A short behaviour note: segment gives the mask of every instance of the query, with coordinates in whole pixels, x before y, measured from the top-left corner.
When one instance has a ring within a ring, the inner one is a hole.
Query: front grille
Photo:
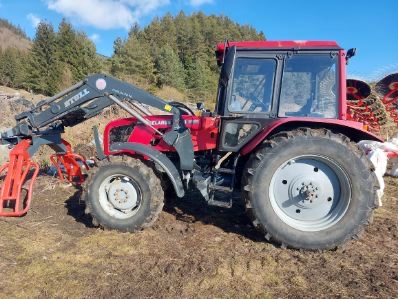
[[[127,142],[133,130],[134,126],[135,125],[126,125],[122,126],[116,127],[110,130],[109,138],[110,144],[120,142]]]

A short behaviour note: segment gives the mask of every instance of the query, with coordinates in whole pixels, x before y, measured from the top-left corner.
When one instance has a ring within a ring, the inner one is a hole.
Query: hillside
[[[6,20],[0,18],[0,49],[3,50],[12,47],[14,47],[20,50],[26,51],[31,47],[31,43],[24,32],[19,28],[15,26]]]
[[[50,23],[41,22],[37,27],[35,36],[31,42],[22,30],[8,21],[0,19],[0,46],[3,50],[0,56],[0,85],[29,90],[47,95],[52,95],[80,80],[90,73],[102,72],[110,74],[120,79],[143,86],[154,92],[166,86],[172,87],[188,97],[191,101],[214,102],[217,87],[218,69],[214,55],[215,44],[226,40],[265,40],[265,34],[250,26],[237,23],[225,16],[207,15],[200,12],[189,15],[181,12],[174,16],[170,14],[155,18],[145,27],[133,26],[126,37],[115,37],[113,55],[109,58],[100,57],[96,52],[96,46],[88,37],[86,33],[76,29],[65,18],[56,28]]]
[[[166,85],[174,87],[184,92],[192,100],[196,99],[212,101],[215,97],[219,70],[214,58],[215,45],[228,39],[237,41],[246,40],[265,40],[265,34],[250,26],[237,23],[225,16],[207,15],[200,12],[189,15],[181,12],[175,16],[167,14],[161,18],[154,18],[150,24],[141,29],[138,25],[132,27],[126,39],[116,38],[114,45],[114,54],[111,60],[111,73],[119,78],[128,79],[132,77],[136,79],[145,78],[144,80],[153,85],[159,87]]]

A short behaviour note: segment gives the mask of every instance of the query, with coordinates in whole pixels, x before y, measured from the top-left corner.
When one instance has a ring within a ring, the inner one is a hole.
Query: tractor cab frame
[[[255,41],[253,42],[235,42],[218,44],[216,50],[217,63],[221,66],[215,112],[202,115],[201,120],[214,116],[214,123],[218,123],[217,146],[211,149],[210,157],[214,162],[209,170],[207,162],[202,166],[197,158],[198,169],[194,169],[193,181],[209,204],[223,206],[232,206],[231,197],[219,196],[220,193],[228,193],[241,188],[244,167],[257,151],[278,133],[293,131],[303,127],[315,130],[321,129],[345,135],[355,141],[366,139],[381,140],[376,136],[365,130],[362,123],[347,120],[346,87],[346,70],[347,56],[345,51],[334,42],[298,41],[273,42],[265,41]]]
[[[259,41],[257,42],[235,42],[218,44],[216,52],[217,60],[221,68],[216,107],[216,112],[222,119],[222,125],[220,137],[220,150],[236,152],[243,148],[262,130],[272,125],[277,120],[321,122],[335,120],[339,123],[345,124],[337,120],[346,121],[346,79],[345,75],[346,63],[346,53],[334,42],[292,42],[277,42]]]

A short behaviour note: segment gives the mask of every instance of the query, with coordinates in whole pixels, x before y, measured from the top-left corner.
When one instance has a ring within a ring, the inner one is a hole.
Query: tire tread
[[[150,227],[155,223],[164,206],[164,193],[161,185],[161,181],[158,176],[149,163],[140,159],[125,155],[114,155],[116,156],[111,156],[104,160],[96,162],[96,167],[90,168],[87,179],[83,185],[83,197],[86,203],[86,208],[85,213],[91,215],[93,225],[97,227],[98,226],[105,229],[114,229],[116,228],[107,226],[95,212],[93,208],[90,200],[88,200],[88,193],[89,187],[93,182],[95,176],[99,169],[104,166],[116,164],[126,166],[132,168],[136,168],[142,172],[151,189],[151,194],[150,209],[151,213],[140,227],[132,229],[130,228],[123,229],[123,231],[134,232]]]
[[[369,192],[373,192],[373,196],[376,201],[367,207],[365,218],[364,216],[359,224],[345,237],[344,241],[338,244],[329,244],[326,249],[336,249],[351,239],[359,239],[363,234],[365,227],[372,222],[374,209],[377,207],[377,193],[378,186],[376,177],[374,173],[374,167],[360,148],[346,136],[340,133],[334,133],[327,129],[299,128],[295,130],[281,132],[273,136],[268,140],[264,141],[249,160],[245,169],[242,179],[245,187],[243,193],[246,211],[254,226],[258,230],[262,233],[267,241],[271,240],[279,245],[283,248],[287,246],[291,248],[295,248],[299,249],[299,247],[292,244],[287,245],[269,232],[264,225],[260,222],[249,196],[251,189],[253,178],[261,162],[265,159],[271,158],[269,151],[274,145],[288,141],[294,143],[295,139],[300,136],[310,136],[330,139],[345,146],[360,159],[365,166],[362,170],[362,176],[367,178],[363,186],[376,186]]]

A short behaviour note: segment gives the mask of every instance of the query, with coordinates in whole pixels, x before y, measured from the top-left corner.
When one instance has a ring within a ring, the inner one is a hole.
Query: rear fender
[[[130,142],[126,143],[113,143],[110,147],[110,151],[113,152],[133,154],[138,154],[147,157],[151,160],[158,164],[165,172],[168,176],[173,185],[173,186],[178,197],[183,197],[185,193],[181,178],[179,172],[171,160],[166,156],[159,151],[149,146],[137,143]]]
[[[250,153],[260,144],[266,139],[279,132],[293,130],[301,127],[314,128],[314,129],[323,128],[328,129],[336,133],[340,133],[345,135],[355,142],[358,142],[362,140],[372,140],[381,142],[385,141],[381,137],[373,134],[363,129],[363,125],[360,123],[352,121],[331,119],[312,119],[309,122],[308,118],[297,118],[293,119],[289,118],[284,118],[276,120],[271,125],[264,128],[247,144],[241,149],[240,154],[243,156]]]

